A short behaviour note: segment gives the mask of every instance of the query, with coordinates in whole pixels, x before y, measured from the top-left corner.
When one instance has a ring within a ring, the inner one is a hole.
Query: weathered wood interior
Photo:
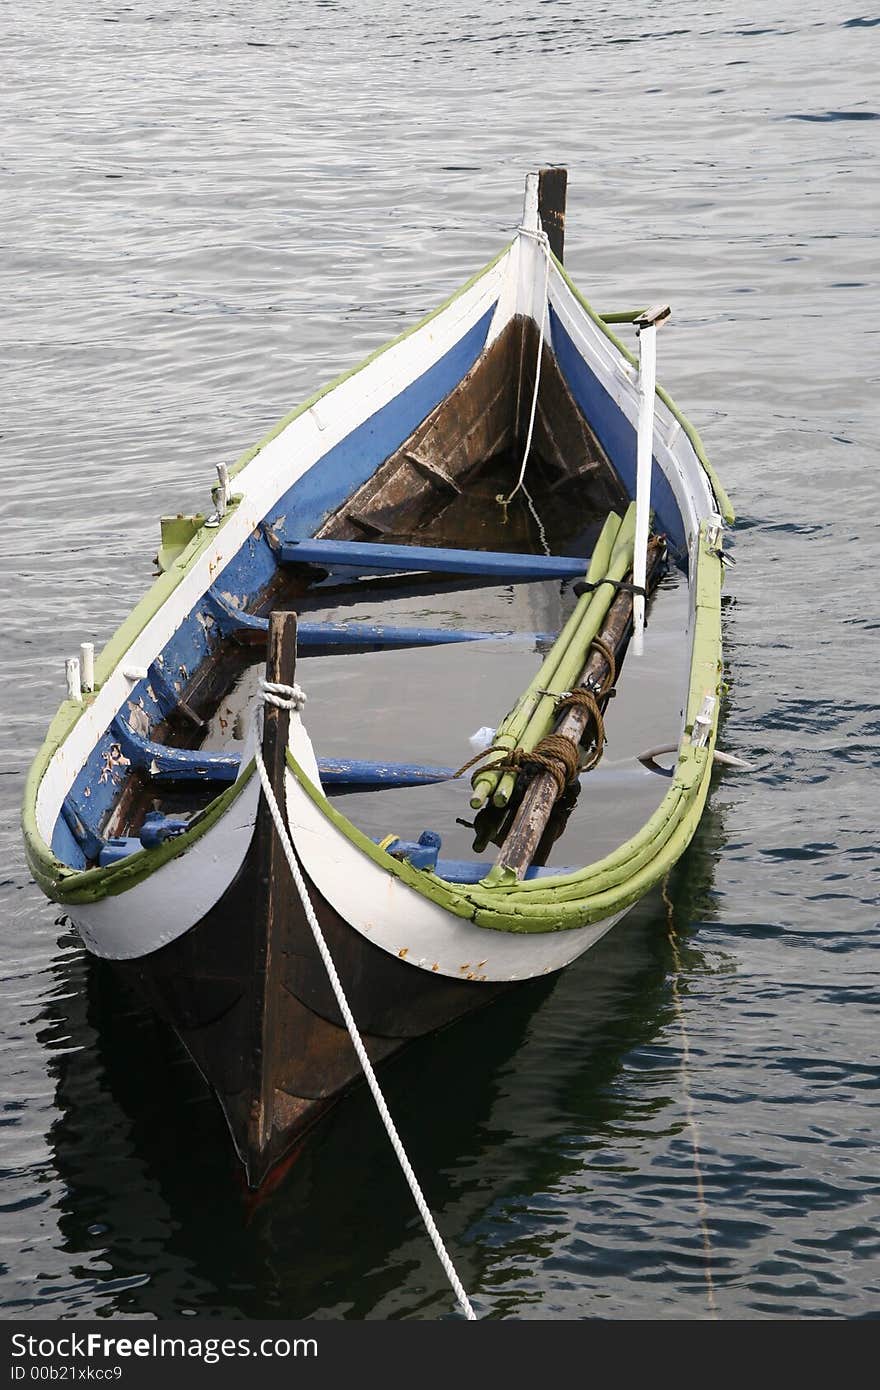
[[[357,492],[330,516],[316,535],[321,538],[396,541],[443,546],[466,546],[528,551],[539,548],[536,526],[523,499],[505,516],[496,499],[515,487],[526,443],[533,396],[539,337],[534,320],[520,316],[513,318],[456,388]],[[551,547],[572,535],[572,503],[577,502],[578,531],[629,502],[620,481],[570,393],[550,348],[543,344],[539,395],[528,465],[527,487],[538,503],[542,522]]]

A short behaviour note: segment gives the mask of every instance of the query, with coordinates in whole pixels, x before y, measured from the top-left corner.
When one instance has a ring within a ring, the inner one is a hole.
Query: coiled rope
[[[304,707],[307,698],[304,691],[297,685],[290,686],[260,678],[259,685],[260,703],[268,703],[276,707],[299,712]]]
[[[350,1037],[388,1136],[444,1271],[467,1320],[478,1320],[455,1269],[423,1194],[394,1123],[349,1005],[340,979],[319,923],[283,817],[273,790],[262,754],[263,704],[269,703],[280,708],[299,712],[305,703],[305,693],[296,685],[289,686],[261,679],[255,713],[255,762],[267,803],[308,922]]]
[[[562,797],[567,787],[582,773],[592,770],[602,758],[606,741],[604,720],[599,700],[611,696],[616,675],[616,658],[610,646],[597,636],[592,639],[590,649],[596,649],[606,662],[608,670],[601,684],[588,688],[584,685],[556,697],[555,706],[557,712],[568,708],[579,707],[587,709],[593,724],[592,748],[585,756],[581,755],[581,741],[563,734],[551,733],[541,738],[532,751],[519,747],[510,749],[494,744],[465,762],[453,775],[453,780],[491,755],[498,755],[498,760],[479,767],[472,774],[471,783],[484,772],[516,772],[531,767],[551,775],[556,783],[557,799]]]

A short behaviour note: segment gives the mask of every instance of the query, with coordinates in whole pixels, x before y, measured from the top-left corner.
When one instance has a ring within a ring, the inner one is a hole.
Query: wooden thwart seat
[[[159,743],[134,732],[123,717],[116,717],[111,726],[111,732],[118,739],[121,751],[133,767],[145,773],[150,780],[158,783],[195,782],[230,784],[238,777],[241,765],[240,753],[208,751],[175,747]],[[455,774],[453,768],[389,761],[325,758],[318,761],[322,784],[326,786],[359,788],[393,786],[400,787],[425,785],[447,780]]]
[[[511,580],[539,580],[583,577],[588,563],[583,557],[561,556],[498,552],[325,539],[306,539],[281,543],[279,553],[281,563],[319,565],[326,569],[353,568],[369,573],[426,571],[437,573],[492,576],[503,582]]]
[[[333,622],[310,621],[306,619],[299,622],[297,631],[298,653],[370,649],[374,650],[397,649],[478,641],[498,641],[517,639],[538,643],[552,640],[550,634],[534,632],[494,631],[406,626],[381,623]],[[257,644],[264,641],[268,633],[269,617],[256,615],[236,606],[216,585],[207,590],[211,611],[224,635],[233,635],[237,640]]]

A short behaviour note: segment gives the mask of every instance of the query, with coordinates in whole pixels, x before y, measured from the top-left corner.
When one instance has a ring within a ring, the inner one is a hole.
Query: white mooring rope
[[[307,698],[304,691],[297,685],[290,686],[285,684],[268,681],[261,677],[259,681],[260,703],[268,703],[280,708],[298,712],[304,707]]]
[[[262,706],[266,702],[285,708],[298,711],[306,701],[301,688],[261,680],[256,715],[255,760],[266,800],[306,916],[352,1042],[389,1138],[436,1252],[463,1312],[467,1320],[478,1320],[460,1280],[427,1204],[396,1128],[358,1029],[316,915],[286,826],[271,784],[262,754]]]
[[[538,526],[541,543],[547,556],[550,552],[543,524],[524,482],[527,465],[530,455],[538,401],[548,302],[549,280],[551,261],[548,236],[542,231],[536,232],[520,227],[519,232],[537,241],[544,253],[545,269],[538,348],[533,393],[528,430],[518,479],[514,487],[508,495],[498,494],[495,501],[506,508],[520,489],[524,492],[530,510]]]

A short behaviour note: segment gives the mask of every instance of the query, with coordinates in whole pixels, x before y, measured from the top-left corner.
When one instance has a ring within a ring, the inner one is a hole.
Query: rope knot
[[[270,704],[279,708],[298,712],[302,710],[307,698],[305,693],[297,684],[291,685],[269,681],[261,677],[259,683],[259,690],[258,699],[261,704]]]
[[[517,749],[512,760],[519,766],[536,768],[540,772],[546,772],[555,780],[557,799],[563,795],[567,786],[578,779],[580,768],[580,758],[577,744],[565,736],[554,734],[548,734],[538,742],[532,751]]]
[[[579,770],[583,772],[589,771],[598,764],[602,756],[606,739],[603,717],[597,698],[598,693],[604,694],[609,692],[594,692],[583,687],[579,687],[560,700],[558,708],[567,708],[578,707],[585,708],[593,722],[594,730],[594,741],[592,749],[580,764]]]
[[[550,245],[548,234],[542,228],[538,229],[533,229],[520,224],[516,229],[519,234],[532,239],[540,245],[549,256]]]

